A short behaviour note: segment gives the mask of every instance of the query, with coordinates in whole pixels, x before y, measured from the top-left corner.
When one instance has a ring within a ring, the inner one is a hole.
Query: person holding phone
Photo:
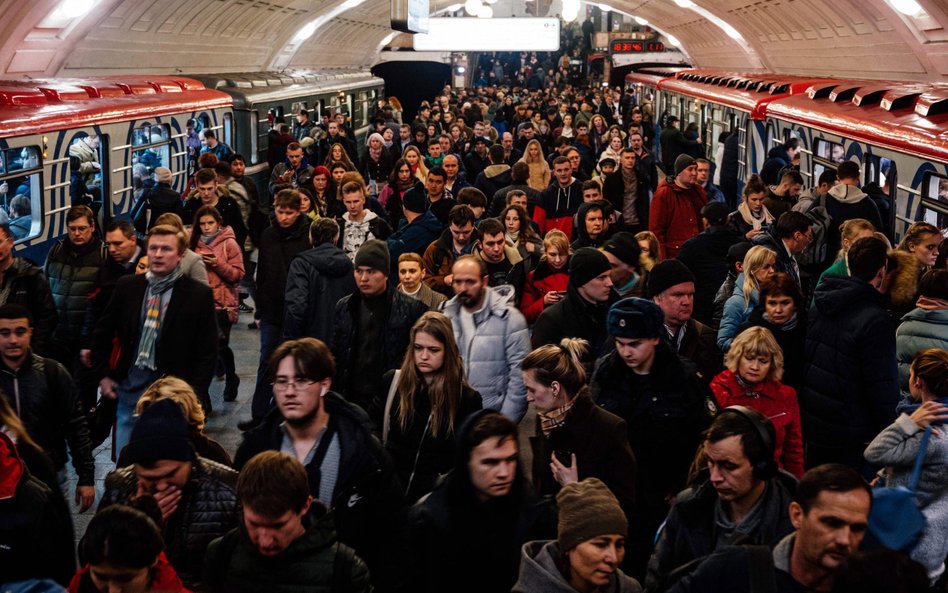
[[[539,495],[554,495],[565,485],[593,477],[602,480],[617,498],[627,517],[631,519],[635,493],[636,461],[628,441],[628,430],[624,420],[597,406],[590,397],[582,357],[588,347],[586,340],[565,338],[558,343],[538,347],[524,359],[521,366],[528,402],[532,402],[537,412],[537,435],[530,438],[533,455],[533,481]]]
[[[214,206],[203,206],[196,211],[191,238],[191,249],[202,257],[207,270],[209,285],[213,292],[219,337],[219,347],[218,352],[225,371],[225,384],[223,395],[225,401],[232,401],[236,399],[239,381],[236,371],[233,351],[229,347],[230,328],[238,320],[238,289],[245,272],[242,250],[236,239],[233,229],[223,224],[222,216]]]

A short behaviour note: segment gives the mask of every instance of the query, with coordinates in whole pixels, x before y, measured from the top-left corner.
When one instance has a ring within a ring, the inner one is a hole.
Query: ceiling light
[[[612,7],[606,4],[598,4],[599,7],[601,11],[606,12],[611,12],[613,10]]]
[[[308,39],[314,34],[317,28],[317,23],[314,21],[307,24],[300,29],[293,38],[293,42],[299,43]]]
[[[472,16],[476,16],[481,6],[480,0],[465,0],[464,8],[467,13]]]
[[[721,27],[728,36],[733,39],[739,41],[743,41],[743,37],[734,27],[727,23],[722,21]]]
[[[677,47],[680,47],[680,41],[675,37],[674,36],[669,34],[670,35],[666,35],[666,39],[670,45]]]
[[[889,0],[890,5],[897,11],[902,14],[909,16],[917,16],[922,10],[922,8],[916,0]]]
[[[492,18],[493,14],[493,10],[490,6],[485,4],[480,7],[477,13],[477,17],[480,18],[487,19]]]
[[[455,12],[463,8],[464,5],[460,3],[456,3],[458,4],[453,4],[448,6],[445,10],[448,12]]]
[[[96,0],[63,0],[50,16],[54,18],[67,19],[73,19],[80,18],[89,13],[96,4]]]
[[[694,2],[690,0],[674,0],[675,4],[680,7],[683,8],[690,8],[694,6]]]
[[[638,16],[634,16],[633,18],[635,22],[641,26],[646,26],[649,24],[647,20],[643,18]]]

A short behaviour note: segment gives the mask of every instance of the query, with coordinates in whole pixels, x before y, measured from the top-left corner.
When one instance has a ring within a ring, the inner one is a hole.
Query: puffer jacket
[[[285,339],[296,339],[304,337],[313,337],[329,343],[331,339],[335,304],[342,298],[356,291],[352,262],[341,249],[327,242],[300,253],[291,261],[287,275],[283,330]]]
[[[85,415],[71,377],[64,367],[52,359],[39,356],[33,351],[16,372],[0,361],[0,389],[34,440],[49,456],[57,470],[64,468],[67,459],[66,444],[68,443],[73,466],[78,476],[78,485],[93,485],[95,469],[91,443]]]
[[[727,353],[737,333],[738,327],[748,319],[753,311],[757,308],[759,298],[758,289],[753,289],[749,299],[745,301],[743,288],[744,274],[740,273],[737,278],[731,295],[724,303],[723,312],[717,336],[717,344],[723,353]]]
[[[177,509],[164,523],[161,529],[167,557],[186,586],[192,587],[200,582],[206,550],[210,542],[238,526],[240,522],[240,505],[236,494],[237,472],[225,466],[197,456]],[[114,504],[126,504],[137,495],[138,481],[133,466],[112,471],[106,478],[104,494],[99,509]]]
[[[525,413],[527,404],[526,393],[520,369],[521,362],[530,351],[529,335],[524,317],[514,306],[514,287],[507,285],[487,289],[486,301],[482,310],[474,314],[475,336],[464,335],[461,322],[461,304],[457,297],[450,299],[444,306],[443,311],[451,320],[464,364],[468,382],[481,396],[484,408],[497,410],[515,422],[519,422]]]
[[[287,548],[274,557],[263,557],[242,526],[211,542],[207,552],[205,580],[205,590],[214,593],[257,593],[277,590],[283,593],[369,593],[371,589],[368,568],[352,549],[338,542],[333,518],[319,501],[314,501],[303,519],[305,533],[291,542]],[[346,583],[345,589],[336,588],[337,584]],[[337,569],[343,573],[336,575]]]
[[[921,538],[909,555],[924,566],[933,582],[944,570],[944,561],[948,552],[948,538],[943,537],[948,530],[948,438],[945,423],[938,423],[929,440],[916,489],[918,503],[927,523]],[[866,460],[876,465],[885,466],[886,487],[909,486],[924,432],[909,416],[922,404],[899,405],[900,416],[873,439],[865,451]],[[948,397],[936,401],[944,405],[948,403]]]
[[[74,342],[80,338],[87,305],[87,300],[95,289],[97,276],[99,269],[108,257],[105,246],[99,238],[93,238],[87,244],[77,248],[66,239],[61,240],[49,251],[44,269],[58,314],[59,321],[53,338],[67,342]]]
[[[236,323],[238,316],[238,287],[245,274],[242,250],[235,237],[233,230],[227,225],[209,245],[198,239],[193,251],[200,255],[215,255],[217,259],[215,264],[206,264],[209,285],[212,290],[216,311],[226,311],[231,323]]]
[[[866,444],[895,419],[895,409],[899,399],[895,339],[889,318],[883,306],[883,296],[867,282],[854,278],[827,278],[815,291],[814,302],[809,312],[804,365],[804,387],[799,394],[804,430],[808,442],[823,446],[837,446],[844,444],[849,447]]]
[[[909,392],[908,386],[911,362],[921,350],[933,348],[948,350],[948,309],[928,309],[916,308],[904,316],[896,332],[896,353],[898,364],[900,388],[905,398]]]
[[[571,585],[558,566],[562,562],[563,554],[556,539],[551,541],[534,541],[523,544],[519,576],[511,593],[576,593],[576,589]],[[638,593],[642,591],[641,584],[618,569],[610,576],[608,584],[596,590],[600,593]]]
[[[696,184],[687,189],[680,186],[670,177],[660,182],[653,196],[649,211],[648,229],[657,236],[664,260],[677,257],[685,242],[702,232],[700,211],[707,202],[707,197],[704,189]]]

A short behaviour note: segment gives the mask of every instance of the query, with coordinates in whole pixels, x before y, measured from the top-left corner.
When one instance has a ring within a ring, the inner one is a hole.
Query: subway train
[[[383,81],[365,73],[317,74],[251,74],[203,75],[200,79],[182,76],[124,76],[50,80],[0,80],[0,222],[8,222],[14,235],[17,254],[42,264],[51,245],[65,234],[65,212],[75,203],[92,203],[103,226],[114,218],[128,218],[143,190],[152,182],[152,171],[160,165],[172,169],[174,189],[185,190],[189,163],[188,134],[214,129],[219,139],[247,157],[248,173],[265,189],[267,181],[267,136],[273,124],[283,122],[290,124],[301,107],[310,111],[315,121],[324,113],[343,113],[358,137],[367,131],[372,103],[384,93]]]
[[[735,130],[739,137],[739,182],[760,171],[770,149],[795,136],[802,145],[800,171],[807,185],[813,185],[825,169],[848,159],[861,163],[865,183],[878,183],[890,199],[888,227],[896,242],[912,222],[922,219],[940,228],[948,228],[948,85],[876,80],[852,80],[768,74],[738,74],[722,71],[673,67],[651,67],[626,75],[625,86],[636,88],[640,96],[652,96],[655,114],[675,115],[682,120],[682,128],[690,122],[697,123],[710,160],[715,160],[721,132]]]

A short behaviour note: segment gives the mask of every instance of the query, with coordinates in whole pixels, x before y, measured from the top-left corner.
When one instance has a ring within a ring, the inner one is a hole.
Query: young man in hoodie
[[[841,240],[839,226],[849,220],[859,218],[869,221],[877,231],[884,228],[878,208],[871,198],[859,188],[860,172],[859,164],[853,161],[845,161],[838,165],[836,173],[838,184],[831,188],[826,195],[825,209],[833,221],[827,230],[827,254],[834,256],[840,250]]]
[[[364,186],[356,181],[351,181],[342,186],[343,203],[347,211],[337,221],[340,228],[340,235],[338,244],[350,259],[354,261],[356,253],[365,242],[372,239],[386,240],[392,232],[388,222],[381,218],[373,212],[365,208],[366,199]]]
[[[511,171],[511,167],[505,163],[505,152],[504,147],[500,144],[494,144],[489,149],[488,154],[491,164],[486,167],[475,180],[474,187],[482,191],[485,196],[493,196],[498,190],[512,184]]]
[[[542,192],[539,205],[535,208],[533,216],[535,222],[539,225],[542,237],[550,230],[559,228],[572,241],[572,219],[583,202],[582,191],[582,183],[573,176],[573,170],[568,158],[563,155],[554,159],[553,174],[554,179],[550,186]]]

